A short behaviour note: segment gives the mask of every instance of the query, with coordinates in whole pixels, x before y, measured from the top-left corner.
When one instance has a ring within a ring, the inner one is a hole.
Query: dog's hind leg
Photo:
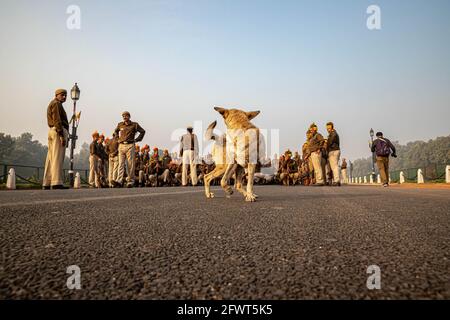
[[[247,192],[243,189],[242,184],[243,176],[245,175],[245,171],[243,167],[239,166],[236,169],[236,182],[235,186],[237,191],[241,193],[245,198],[247,194]]]
[[[231,186],[228,185],[228,182],[231,177],[235,171],[237,166],[237,164],[231,163],[233,164],[228,164],[226,168],[223,176],[221,180],[221,185],[224,190],[227,194],[228,197],[232,195],[233,194],[233,190]]]

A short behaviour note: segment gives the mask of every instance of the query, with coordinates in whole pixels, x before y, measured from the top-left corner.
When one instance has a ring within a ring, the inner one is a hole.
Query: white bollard
[[[389,179],[389,184],[391,184],[392,180],[391,181],[391,176],[389,174],[389,178],[388,181]]]
[[[79,172],[76,172],[75,176],[74,185],[74,189],[80,189],[81,187],[81,181]]]
[[[419,184],[423,184],[424,182],[424,177],[422,169],[418,169],[417,176],[417,183]]]
[[[400,174],[400,181],[399,179],[400,184],[401,184],[405,183],[405,179],[403,171],[401,171]]]
[[[450,165],[447,165],[446,168],[446,183],[450,183]]]
[[[362,183],[362,179],[360,176],[358,179],[358,183],[361,184]]]
[[[369,177],[370,184],[373,184],[374,182],[372,173]]]
[[[15,190],[16,188],[16,180],[15,169],[13,168],[12,167],[9,171],[7,179],[6,188],[8,189]]]
[[[363,178],[364,184],[367,184],[367,176],[364,176],[364,180]]]
[[[381,177],[379,173],[377,176],[377,183],[380,184],[381,184]]]

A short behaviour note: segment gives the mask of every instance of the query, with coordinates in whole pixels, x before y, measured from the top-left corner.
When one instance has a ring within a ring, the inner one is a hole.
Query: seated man
[[[297,182],[299,175],[298,171],[298,167],[295,161],[291,158],[292,154],[290,150],[288,150],[287,152],[286,150],[284,157],[285,159],[283,163],[282,163],[280,175],[280,180],[283,184],[284,185],[289,186],[291,182],[294,184]]]
[[[169,185],[171,181],[171,177],[169,165],[172,161],[172,157],[169,154],[168,150],[166,148],[163,152],[163,155],[161,161],[160,160],[162,174],[159,176],[159,180],[164,184],[165,184]]]
[[[141,150],[140,156],[139,157],[139,161],[137,161],[136,166],[136,171],[138,171],[139,182],[139,186],[143,187],[144,185],[145,187],[148,177],[148,166],[150,158],[149,151],[149,146],[146,144]],[[136,153],[136,159],[137,157],[138,153],[137,155]]]

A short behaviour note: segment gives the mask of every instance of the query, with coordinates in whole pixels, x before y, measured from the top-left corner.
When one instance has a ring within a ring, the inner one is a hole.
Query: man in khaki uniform
[[[90,187],[95,188],[93,187],[99,188],[101,187],[100,178],[100,164],[99,162],[101,161],[100,156],[98,144],[99,138],[99,133],[95,131],[92,135],[92,139],[93,139],[90,145],[90,151],[89,162],[90,166],[89,183]]]
[[[114,182],[117,180],[118,174],[119,161],[118,160],[118,145],[119,147],[118,135],[115,133],[113,133],[113,136],[106,146],[106,151],[108,155],[108,163],[109,161],[108,170],[108,176],[109,186],[112,187],[114,186]]]
[[[48,138],[48,150],[45,167],[43,182],[43,189],[69,189],[64,186],[63,166],[65,155],[65,150],[68,146],[69,126],[67,115],[63,107],[63,103],[66,101],[67,93],[66,89],[59,89],[55,91],[55,98],[50,103],[47,109],[47,122],[49,127]]]
[[[189,126],[187,129],[187,133],[181,137],[180,146],[180,156],[182,159],[183,166],[182,169],[182,185],[185,186],[188,184],[187,171],[188,173],[188,167],[190,167],[190,172],[192,185],[196,186],[198,181],[197,176],[197,167],[196,163],[198,154],[198,141],[197,137],[193,132],[193,127]]]
[[[308,142],[308,146],[313,167],[314,168],[315,182],[314,186],[324,186],[324,174],[322,166],[322,150],[324,143],[324,139],[321,134],[317,132],[317,126],[314,122],[310,127],[311,137]]]
[[[117,186],[122,186],[125,170],[125,161],[127,164],[127,187],[132,188],[135,182],[135,142],[143,141],[142,140],[145,134],[145,130],[136,122],[132,122],[130,119],[130,114],[128,111],[121,113],[124,121],[120,122],[114,132],[119,135],[119,146],[118,150],[119,164],[119,171],[116,183]],[[137,138],[135,137],[138,132],[139,134]]]

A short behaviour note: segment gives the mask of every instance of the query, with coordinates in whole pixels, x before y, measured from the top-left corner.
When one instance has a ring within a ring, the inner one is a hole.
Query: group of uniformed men
[[[160,153],[158,148],[154,148],[151,155],[148,144],[141,148],[135,143],[142,141],[146,131],[136,122],[131,121],[130,113],[126,111],[122,113],[123,121],[118,124],[111,139],[97,132],[93,132],[89,159],[90,165],[89,186],[94,187],[121,187],[173,185],[187,186],[189,182],[194,186],[202,182],[204,175],[213,170],[215,165],[210,161],[199,160],[198,153],[198,140],[191,125],[187,127],[187,133],[181,137],[179,159],[172,159],[167,149]],[[347,164],[344,158],[339,167],[340,149],[339,136],[336,131],[333,123],[329,122],[326,126],[328,133],[327,140],[320,134],[316,124],[312,124],[306,134],[307,141],[303,145],[301,158],[297,151],[293,157],[289,150],[278,160],[278,170],[271,179],[265,180],[256,175],[258,181],[275,181],[287,185],[298,184],[319,186],[328,185],[339,186],[343,183],[347,183]],[[48,139],[48,153],[45,166],[43,189],[65,189],[63,175],[63,163],[68,142],[69,123],[62,104],[66,101],[67,91],[59,88],[55,93],[55,97],[50,103],[47,109],[47,120],[49,128]]]
[[[341,153],[339,136],[332,122],[327,122],[326,127],[328,134],[327,140],[318,132],[317,124],[313,123],[306,133],[306,141],[302,147],[302,157],[296,151],[293,157],[291,150],[287,150],[279,159],[276,180],[284,185],[293,185],[297,184],[319,186],[329,185],[332,186],[339,186],[343,183],[348,183],[347,170],[347,163],[345,158],[340,165],[339,162]]]

